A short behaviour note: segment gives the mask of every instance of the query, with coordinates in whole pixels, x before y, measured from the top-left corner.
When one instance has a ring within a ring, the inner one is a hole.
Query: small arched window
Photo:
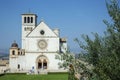
[[[24,23],[26,23],[26,17],[24,17]]]
[[[13,49],[12,54],[13,55],[15,55],[15,51]]]
[[[18,64],[18,69],[20,69],[20,64]]]
[[[27,17],[27,20],[29,24],[30,22],[30,17]]]
[[[31,23],[33,23],[33,17],[31,17]]]

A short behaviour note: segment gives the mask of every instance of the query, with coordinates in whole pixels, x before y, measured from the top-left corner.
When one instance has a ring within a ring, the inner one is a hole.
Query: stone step
[[[40,70],[39,69],[38,74],[47,74],[49,73],[45,70]]]

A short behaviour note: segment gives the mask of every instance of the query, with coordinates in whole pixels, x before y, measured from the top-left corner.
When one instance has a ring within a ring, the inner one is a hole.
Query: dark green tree
[[[94,79],[92,78],[97,78],[97,80],[120,80],[120,9],[118,3],[118,1],[116,0],[112,0],[110,1],[106,1],[106,4],[109,16],[111,17],[112,22],[109,23],[108,21],[104,20],[105,25],[106,23],[107,29],[104,33],[105,35],[103,37],[99,36],[96,32],[94,35],[94,39],[92,39],[87,35],[83,35],[83,38],[86,44],[81,44],[79,40],[77,39],[75,39],[75,40],[84,51],[84,54],[87,54],[86,60],[88,63],[93,65],[92,75],[91,78]],[[93,75],[94,73],[95,75],[95,76]]]

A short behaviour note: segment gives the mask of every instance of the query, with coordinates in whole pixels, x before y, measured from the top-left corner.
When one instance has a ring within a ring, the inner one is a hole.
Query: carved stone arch
[[[36,69],[48,69],[49,60],[48,59],[45,55],[39,55],[36,60]]]

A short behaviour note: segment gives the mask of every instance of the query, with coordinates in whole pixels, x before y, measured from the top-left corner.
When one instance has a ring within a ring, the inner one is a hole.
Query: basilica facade
[[[16,42],[12,43],[10,50],[9,60],[9,64],[10,72],[29,72],[31,70],[35,72],[37,72],[41,70],[44,70],[48,72],[60,72],[65,70],[61,69],[60,70],[58,63],[63,61],[61,61],[57,59],[55,59],[55,56],[66,52],[67,50],[67,42],[66,38],[60,38],[60,33],[59,29],[51,29],[42,19],[41,21],[38,25],[37,22],[37,16],[36,14],[29,13],[25,14],[22,14],[22,37],[21,41],[22,45],[20,49],[18,45]]]

